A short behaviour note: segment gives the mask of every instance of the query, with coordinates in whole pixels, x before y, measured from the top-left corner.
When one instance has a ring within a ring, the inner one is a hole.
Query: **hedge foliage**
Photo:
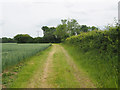
[[[117,26],[115,27],[110,27],[109,30],[103,30],[105,31],[99,30],[95,31],[83,32],[76,36],[74,36],[67,38],[65,42],[68,44],[71,44],[77,46],[75,47],[80,47],[78,48],[85,50],[83,51],[87,51],[91,49],[98,49],[100,53],[104,51],[106,52],[117,53],[118,53],[118,34],[120,31],[118,27]]]

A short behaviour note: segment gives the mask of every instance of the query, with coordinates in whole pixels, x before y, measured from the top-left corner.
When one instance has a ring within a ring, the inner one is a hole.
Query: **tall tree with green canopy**
[[[44,25],[41,29],[43,30],[44,36],[45,36],[50,32],[49,27],[45,26]]]
[[[79,26],[78,22],[74,19],[70,19],[72,20],[68,20],[67,23],[67,28],[69,35],[69,36],[76,35],[78,31],[77,30],[78,26]]]
[[[56,37],[54,33],[56,30],[56,28],[55,27],[51,27],[43,26],[42,29],[44,33],[43,42],[49,43],[48,42],[52,43],[56,42],[60,42],[59,38]]]
[[[26,34],[19,34],[15,36],[14,39],[15,41],[16,39],[17,43],[32,43],[33,41],[33,39],[30,35]]]
[[[55,34],[56,38],[60,38],[62,41],[66,39],[68,36],[66,24],[62,24],[64,25],[61,24],[59,25],[58,25],[54,34]]]
[[[98,30],[98,28],[94,26],[91,27],[92,31],[94,30]]]
[[[88,32],[88,27],[86,25],[82,25],[80,29],[81,29],[82,32]]]

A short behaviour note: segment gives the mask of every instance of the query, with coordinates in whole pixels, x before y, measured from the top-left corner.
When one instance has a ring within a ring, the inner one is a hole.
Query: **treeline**
[[[16,41],[12,38],[11,38],[4,37],[0,38],[0,43],[16,43]]]
[[[41,29],[43,30],[44,36],[42,37],[36,37],[34,38],[27,34],[19,34],[17,35],[13,38],[11,38],[3,37],[1,41],[4,43],[59,43],[65,40],[65,39],[74,35],[77,35],[81,33],[82,32],[87,32],[91,31],[98,30],[98,28],[94,26],[91,27],[86,25],[81,25],[74,19],[69,20],[63,19],[65,20],[61,20],[61,25],[60,23],[57,27],[53,27],[43,26]]]
[[[64,41],[65,39],[71,36],[80,34],[82,32],[87,32],[95,30],[98,30],[98,28],[94,26],[91,27],[86,25],[81,25],[74,19],[69,20],[63,19],[65,20],[61,20],[61,24],[60,24],[56,27],[51,27],[43,26],[42,29],[44,32],[44,37],[42,38],[45,38],[53,42],[57,41],[60,42]]]

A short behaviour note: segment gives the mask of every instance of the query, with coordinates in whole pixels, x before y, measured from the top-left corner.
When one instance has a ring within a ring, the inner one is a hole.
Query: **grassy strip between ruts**
[[[19,64],[15,67],[14,67],[10,70],[6,71],[8,72],[4,74],[3,72],[3,81],[2,79],[3,85],[4,85],[8,88],[25,88],[28,83],[29,79],[31,79],[31,78],[35,73],[39,66],[40,69],[40,67],[43,68],[42,66],[46,59],[46,55],[47,55],[51,48],[50,46],[49,48],[36,54],[36,55],[26,59],[25,61]]]
[[[72,62],[72,58],[65,52],[64,51],[64,47],[63,49],[61,45],[56,45],[57,50],[55,52],[53,56],[53,62],[51,67],[52,73],[50,73],[48,78],[47,80],[48,84],[53,86],[53,88],[86,88],[84,87],[88,88],[92,88],[94,87],[90,84],[93,83],[88,81],[87,83],[86,78],[87,78],[86,73],[80,71],[79,73],[77,70],[74,70],[78,68],[77,67],[75,63],[74,65]],[[76,67],[77,68],[72,68],[74,67],[75,64]],[[79,76],[79,80],[78,81],[78,77],[77,76]],[[68,56],[68,57],[66,56],[67,54]],[[78,75],[76,76],[75,73],[76,74]],[[70,64],[71,62],[71,66]]]
[[[72,69],[69,65],[66,60],[66,56],[64,54],[59,45],[56,45],[57,50],[56,51],[54,55],[53,56],[53,61],[52,65],[54,65],[50,68],[52,68],[52,74],[51,72],[47,80],[48,83],[53,85],[54,87],[52,88],[80,88],[80,84],[79,83],[76,79],[73,74]]]
[[[111,57],[113,56],[107,55],[103,54],[105,53],[101,54],[97,53],[99,51],[95,50],[96,49],[86,52],[84,52],[76,47],[75,46],[62,44],[62,45],[68,52],[72,57],[75,62],[79,67],[80,68],[81,68],[87,72],[91,78],[92,79],[93,79],[97,86],[97,87],[102,88],[117,88],[118,86],[118,79],[116,70],[112,68],[112,65],[115,63],[111,62],[112,60],[117,63],[117,56]]]

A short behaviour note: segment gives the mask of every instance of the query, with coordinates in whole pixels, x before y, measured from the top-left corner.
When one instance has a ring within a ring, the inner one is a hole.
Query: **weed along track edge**
[[[66,59],[68,63],[72,68],[73,69],[73,73],[76,78],[80,84],[80,87],[83,88],[95,88],[95,86],[91,81],[85,74],[84,72],[80,71],[76,65],[73,60],[64,48],[60,45],[59,45],[62,50],[63,53],[66,57]]]

